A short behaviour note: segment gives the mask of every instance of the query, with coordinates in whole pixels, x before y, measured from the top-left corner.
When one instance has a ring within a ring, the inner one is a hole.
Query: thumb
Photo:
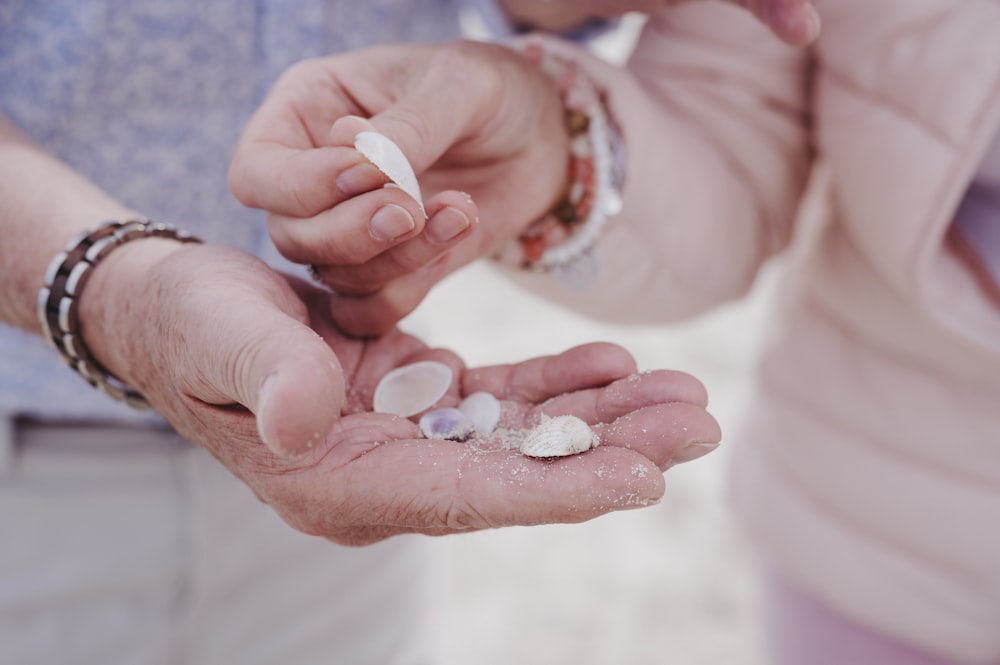
[[[817,39],[821,30],[821,20],[820,15],[811,0],[739,0],[739,4],[743,4],[771,29],[774,34],[787,43],[794,46],[806,46]]]
[[[296,315],[297,308],[280,305],[294,295],[286,285],[277,292],[247,289],[244,283],[242,293],[233,290],[225,301],[214,300],[208,325],[200,326],[199,334],[189,337],[188,348],[203,349],[202,353],[192,354],[193,374],[198,378],[191,391],[194,396],[208,403],[222,406],[237,403],[255,413],[258,432],[264,444],[274,453],[283,456],[301,453],[324,440],[340,416],[346,400],[344,374],[335,353],[319,335],[305,324],[305,314]]]
[[[476,128],[495,112],[496,98],[501,92],[499,64],[479,54],[482,46],[458,42],[435,49],[421,64],[421,72],[408,88],[367,120],[356,116],[343,116],[332,125],[328,136],[333,146],[353,146],[356,135],[361,131],[375,131],[391,139],[402,151],[418,174],[427,169],[472,129]]]
[[[346,400],[343,371],[335,354],[315,332],[291,319],[286,319],[284,329],[267,336],[245,351],[251,365],[248,388],[254,391],[247,404],[256,415],[258,433],[264,444],[274,453],[283,456],[300,454],[321,443],[327,436],[340,416]]]
[[[366,131],[376,132],[392,140],[401,150],[417,175],[426,170],[460,138],[457,124],[446,126],[433,120],[430,116],[438,113],[432,106],[409,100],[405,100],[368,119],[357,116],[343,116],[332,125],[329,138],[332,145],[354,147],[357,134]]]

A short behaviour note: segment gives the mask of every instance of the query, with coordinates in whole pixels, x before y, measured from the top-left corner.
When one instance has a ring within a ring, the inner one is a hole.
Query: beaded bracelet
[[[546,51],[540,44],[529,42],[520,47],[522,55],[552,81],[564,104],[566,125],[570,140],[567,187],[559,201],[550,212],[527,228],[520,236],[496,253],[495,259],[529,270],[554,274],[569,286],[584,287],[595,278],[600,265],[595,245],[607,218],[621,211],[621,168],[615,154],[621,152],[617,132],[607,115],[599,92],[575,62]]]
[[[108,395],[137,409],[147,409],[150,405],[140,393],[109,373],[93,356],[83,342],[78,312],[78,301],[94,267],[116,248],[129,241],[147,237],[163,237],[185,242],[202,242],[190,234],[163,223],[155,223],[145,219],[131,219],[105,222],[92,231],[82,232],[71,240],[63,251],[53,258],[46,271],[43,286],[38,293],[37,310],[44,336],[59,352],[64,361],[91,385]]]

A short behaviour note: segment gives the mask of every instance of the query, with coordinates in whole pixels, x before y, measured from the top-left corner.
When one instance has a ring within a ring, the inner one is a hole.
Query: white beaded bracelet
[[[600,93],[575,63],[545,50],[541,44],[528,41],[521,48],[521,53],[552,81],[564,104],[570,141],[568,185],[564,195],[552,210],[496,254],[498,260],[529,270],[553,274],[565,284],[577,288],[586,286],[595,279],[599,268],[599,258],[596,248],[598,237],[608,218],[621,211],[621,144],[616,129],[608,118]]]
[[[150,405],[140,393],[109,373],[93,356],[83,342],[78,312],[78,301],[94,267],[116,248],[129,241],[147,237],[163,237],[185,242],[202,242],[190,234],[163,223],[155,223],[145,219],[131,219],[105,222],[93,230],[82,232],[71,240],[63,251],[53,258],[46,271],[43,286],[38,293],[37,310],[44,336],[59,352],[64,361],[90,384],[108,395],[137,409],[147,409]]]

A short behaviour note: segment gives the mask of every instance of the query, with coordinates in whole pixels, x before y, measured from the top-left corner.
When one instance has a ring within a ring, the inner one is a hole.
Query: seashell
[[[544,418],[542,422],[527,433],[520,446],[520,451],[527,456],[536,457],[557,457],[583,452],[597,446],[600,439],[583,420],[571,415],[564,415],[551,418]]]
[[[386,374],[377,384],[373,397],[373,411],[381,413],[389,413],[405,417],[412,416],[432,406],[446,393],[452,382],[453,372],[449,366],[435,361],[422,361],[396,368]]]
[[[410,163],[399,147],[388,137],[373,131],[365,131],[357,134],[355,138],[355,148],[371,162],[397,186],[418,202],[422,211],[426,217],[418,181]]]
[[[469,395],[459,404],[458,409],[475,425],[476,436],[485,436],[490,434],[496,427],[499,421],[501,413],[501,405],[498,399],[489,393],[480,391]]]
[[[420,418],[419,424],[422,432],[427,439],[442,439],[458,441],[465,441],[474,435],[476,431],[474,424],[463,412],[456,408],[442,408],[429,411]]]

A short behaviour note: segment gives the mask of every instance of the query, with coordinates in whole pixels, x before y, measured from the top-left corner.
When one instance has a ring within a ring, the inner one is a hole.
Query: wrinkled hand
[[[334,303],[333,316],[343,330],[360,335],[386,331],[418,304],[429,288],[447,273],[491,251],[515,236],[554,205],[565,184],[568,149],[561,102],[549,83],[520,56],[503,47],[470,41],[439,45],[379,47],[300,63],[284,73],[247,127],[236,149],[230,171],[230,185],[237,198],[247,205],[267,210],[270,233],[280,251],[292,261],[319,266],[322,280],[343,296]],[[425,221],[416,202],[398,189],[381,189],[388,179],[352,147],[357,132],[373,128],[397,142],[419,176],[429,218]]]
[[[328,318],[330,294],[280,274],[245,253],[217,246],[180,245],[164,240],[140,240],[121,247],[95,270],[80,310],[88,346],[111,371],[139,389],[182,434],[207,449],[293,527],[343,543],[360,545],[405,532],[440,534],[507,525],[582,521],[608,512],[654,503],[664,492],[661,470],[707,451],[720,437],[717,424],[705,410],[706,396],[700,383],[685,374],[664,371],[636,374],[633,359],[617,345],[593,344],[512,365],[468,369],[449,351],[432,349],[395,329],[379,339],[345,338]],[[468,443],[422,439],[413,421],[369,411],[375,384],[389,369],[425,358],[450,364],[457,378],[442,403],[453,404],[466,394],[485,389],[502,400],[506,425],[530,426],[544,414],[574,413],[593,425],[603,443],[587,453],[555,461],[533,460],[505,447],[499,437]]]
[[[542,3],[535,0],[501,0],[501,4],[512,18],[521,23],[543,29],[562,31],[571,29],[589,19],[617,17],[629,12],[649,13],[697,0],[548,0]],[[811,0],[726,0],[752,11],[778,38],[792,45],[807,45],[818,37],[820,30],[820,16]]]

